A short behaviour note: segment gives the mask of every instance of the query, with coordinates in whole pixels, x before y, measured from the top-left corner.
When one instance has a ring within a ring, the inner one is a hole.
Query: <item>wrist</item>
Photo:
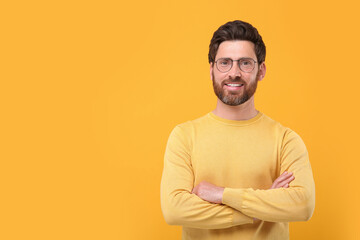
[[[219,186],[218,194],[218,198],[217,196],[218,200],[218,203],[221,204],[222,204],[224,189],[226,188],[220,187]]]

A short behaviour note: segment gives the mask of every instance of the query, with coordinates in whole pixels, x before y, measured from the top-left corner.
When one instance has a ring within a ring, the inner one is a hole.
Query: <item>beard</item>
[[[244,84],[243,87],[243,92],[242,94],[237,92],[227,91],[223,88],[225,80],[220,83],[216,83],[214,73],[212,73],[213,88],[216,95],[223,103],[231,106],[235,106],[240,105],[244,103],[250,99],[255,93],[257,88],[258,79],[258,75],[257,73],[256,78],[254,81],[250,81],[249,85],[242,79],[240,77],[236,77],[236,78],[230,81],[233,83],[237,83]]]

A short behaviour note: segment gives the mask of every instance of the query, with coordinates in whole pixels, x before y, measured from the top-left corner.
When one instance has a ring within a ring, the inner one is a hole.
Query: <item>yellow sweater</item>
[[[263,113],[258,113],[256,117],[249,120],[241,121],[228,120],[219,117],[211,112],[202,117],[176,126],[170,135],[166,149],[163,174],[161,184],[161,206],[165,221],[169,224],[183,226],[182,239],[210,240],[215,239],[227,240],[232,239],[273,239],[280,240],[289,238],[289,231],[288,222],[297,221],[305,221],[311,218],[315,205],[315,187],[311,168],[306,148],[300,137],[294,132],[271,119]],[[225,187],[223,198],[223,204],[214,204],[203,200],[190,192],[200,181],[206,181],[219,186]],[[285,171],[293,172],[295,179],[290,183],[289,188],[269,189],[276,178]],[[262,220],[253,222],[253,217]]]

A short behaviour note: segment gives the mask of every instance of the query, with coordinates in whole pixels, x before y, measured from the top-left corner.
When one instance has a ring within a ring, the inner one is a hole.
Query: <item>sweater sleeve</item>
[[[228,206],[220,204],[214,204],[204,201],[194,194],[191,193],[194,186],[194,176],[191,161],[191,142],[180,126],[176,126],[169,137],[165,153],[164,166],[161,184],[161,207],[166,222],[171,225],[181,225],[186,227],[208,229],[217,229],[226,228],[242,224],[253,223],[253,218],[249,217],[238,211]]]
[[[281,146],[280,159],[280,172],[288,171],[293,173],[295,179],[290,183],[288,188],[283,188],[263,190],[248,188],[239,189],[229,188],[225,188],[223,196],[223,203],[238,210],[247,215],[253,217],[266,221],[273,222],[281,222],[306,221],[310,219],[313,213],[315,206],[315,186],[311,167],[308,156],[307,150],[301,138],[294,131],[287,130],[284,135],[283,141]]]

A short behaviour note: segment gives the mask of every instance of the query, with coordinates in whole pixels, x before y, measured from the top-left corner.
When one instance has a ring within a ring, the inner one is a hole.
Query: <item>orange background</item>
[[[316,185],[316,209],[310,222],[290,224],[291,239],[360,239],[360,195],[358,185],[359,153],[359,78],[357,74],[360,49],[359,16],[359,2],[346,0],[340,1],[176,1],[154,0],[143,1],[2,1],[0,8],[1,40],[0,49],[0,104],[1,109],[0,180],[1,193],[0,218],[0,239],[180,239],[181,227],[169,226],[164,222],[160,207],[160,183],[165,145],[170,132],[176,124],[204,115],[215,107],[216,100],[210,80],[207,60],[208,46],[214,31],[225,22],[236,19],[248,21],[258,28],[267,46],[267,75],[259,84],[256,99],[256,108],[299,133],[308,147]]]

